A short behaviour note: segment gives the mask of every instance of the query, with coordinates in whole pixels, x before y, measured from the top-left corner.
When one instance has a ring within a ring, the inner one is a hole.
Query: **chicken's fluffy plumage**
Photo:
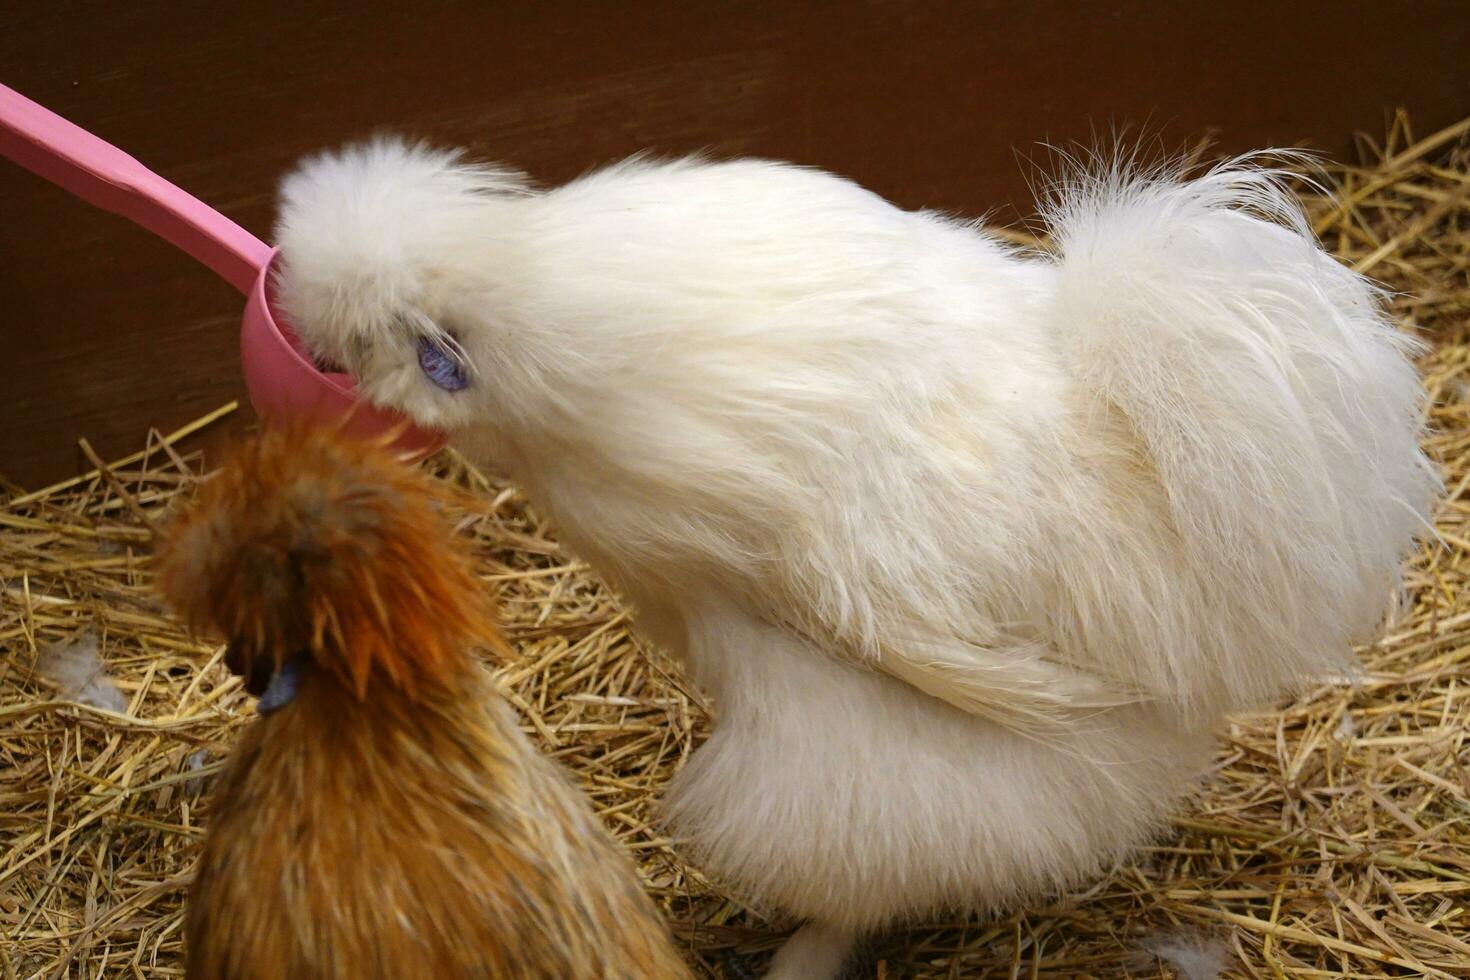
[[[756,898],[813,920],[835,949],[847,934],[942,905],[992,907],[1090,872],[1147,836],[1207,757],[1210,730],[1223,714],[1351,669],[1350,646],[1381,619],[1402,556],[1424,524],[1437,479],[1420,453],[1417,376],[1374,288],[1320,250],[1276,173],[1242,160],[1193,180],[1108,166],[1064,181],[1049,207],[1054,253],[1022,254],[966,223],[900,209],[834,175],[772,162],[631,161],[541,193],[511,171],[466,165],[453,155],[385,140],[307,161],[282,187],[280,300],[309,345],[353,370],[369,398],[453,431],[461,446],[507,468],[557,520],[568,540],[629,595],[645,631],[685,658],[719,703],[717,730],[670,787],[668,815],[709,867]],[[412,354],[424,330],[452,336],[469,366],[470,387],[452,393],[430,385]],[[792,949],[776,973],[815,975],[804,950]]]
[[[232,664],[248,677],[270,676],[289,657],[306,656],[294,697],[248,728],[213,794],[206,841],[187,903],[187,975],[198,980],[359,980],[414,977],[543,980],[684,980],[689,976],[632,867],[561,772],[531,745],[471,647],[504,644],[486,616],[485,599],[441,509],[446,500],[430,481],[376,447],[321,430],[273,432],[247,445],[212,479],[167,536],[159,555],[161,588],[192,624],[230,637]]]
[[[318,663],[361,699],[372,681],[413,694],[423,683],[440,683],[465,669],[467,653],[476,644],[503,653],[508,649],[492,622],[485,595],[446,528],[440,509],[452,500],[445,489],[393,460],[384,445],[298,425],[238,445],[229,464],[210,475],[195,505],[178,516],[159,552],[159,587],[196,632],[217,631],[230,639],[231,667],[248,677],[269,677],[297,652],[312,651]]]

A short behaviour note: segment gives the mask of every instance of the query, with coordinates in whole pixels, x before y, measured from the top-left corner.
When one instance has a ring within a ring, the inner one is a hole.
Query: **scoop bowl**
[[[320,371],[292,328],[279,316],[270,299],[269,278],[277,252],[273,252],[248,292],[240,332],[240,350],[242,370],[252,405],[267,424],[284,424],[287,420],[306,418],[339,425],[352,434],[371,437],[397,432],[393,448],[414,459],[422,459],[444,446],[444,434],[412,425],[400,414],[374,406],[360,398],[350,374]]]
[[[302,419],[342,426],[346,431],[368,437],[393,436],[393,446],[408,458],[421,459],[444,445],[444,434],[414,426],[400,414],[375,407],[361,399],[350,375],[319,371],[294,331],[276,313],[270,299],[270,275],[277,252],[228,218],[142,166],[136,159],[7,87],[0,85],[0,154],[96,207],[121,215],[157,235],[204,264],[242,292],[246,299],[240,334],[241,366],[251,403],[267,425]]]

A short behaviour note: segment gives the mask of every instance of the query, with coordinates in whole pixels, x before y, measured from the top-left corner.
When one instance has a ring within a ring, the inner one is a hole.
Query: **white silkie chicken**
[[[1115,166],[1065,181],[1048,211],[1054,254],[1021,253],[966,222],[901,209],[835,175],[773,162],[626,162],[549,191],[533,190],[519,174],[389,139],[308,160],[282,185],[280,302],[312,351],[351,370],[369,399],[451,432],[461,449],[510,473],[557,522],[567,542],[629,596],[645,634],[679,655],[718,704],[715,732],[670,785],[665,809],[673,828],[707,869],[756,902],[807,922],[775,957],[771,978],[832,978],[858,937],[903,919],[948,908],[991,910],[1090,875],[1149,837],[1206,763],[1220,718],[1351,667],[1350,642],[1369,635],[1387,608],[1402,557],[1426,521],[1438,480],[1419,450],[1418,376],[1372,285],[1321,251],[1277,174],[1240,160],[1192,181]]]

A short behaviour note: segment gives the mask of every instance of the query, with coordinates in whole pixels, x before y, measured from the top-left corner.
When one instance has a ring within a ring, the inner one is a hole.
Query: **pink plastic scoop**
[[[252,404],[267,424],[302,417],[325,420],[344,420],[346,430],[370,436],[400,430],[394,446],[419,458],[443,445],[441,434],[408,425],[402,417],[360,401],[350,375],[319,371],[288,324],[273,313],[267,282],[276,251],[218,212],[147,169],[130,156],[7,87],[0,85],[0,154],[93,205],[124,216],[197,259],[246,295],[240,338],[242,369]]]

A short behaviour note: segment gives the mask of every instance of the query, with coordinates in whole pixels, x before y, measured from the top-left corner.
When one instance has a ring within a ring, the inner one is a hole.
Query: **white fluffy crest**
[[[1210,729],[1224,712],[1270,700],[1351,665],[1350,645],[1376,626],[1438,486],[1418,447],[1420,393],[1407,341],[1386,318],[1377,289],[1321,251],[1278,173],[1241,159],[1194,179],[1108,164],[1065,177],[1048,206],[1053,252],[1021,254],[966,223],[900,209],[836,176],[775,162],[631,161],[540,193],[510,174],[418,147],[381,143],[309,161],[284,185],[281,300],[308,345],[353,371],[370,398],[452,431],[463,450],[507,469],[558,522],[567,541],[627,593],[646,633],[683,657],[719,702],[719,726],[670,788],[669,817],[708,866],[758,900],[816,920],[823,963],[829,939],[946,905],[994,907],[1090,873],[1147,836],[1208,755]],[[419,332],[450,335],[474,368],[468,389],[444,392],[425,379],[413,354]]]

